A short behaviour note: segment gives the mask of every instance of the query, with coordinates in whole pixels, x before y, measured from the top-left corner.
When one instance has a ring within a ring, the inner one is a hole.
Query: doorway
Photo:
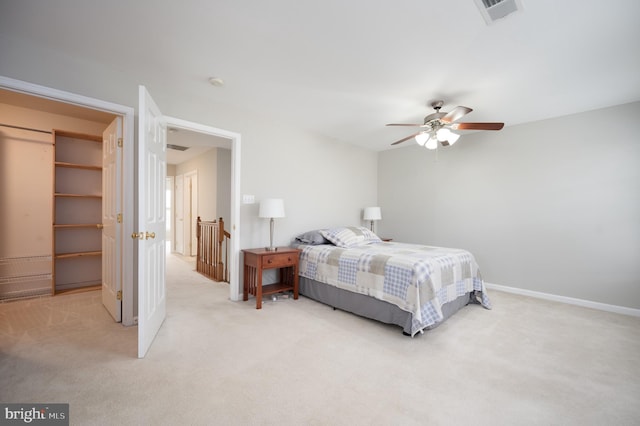
[[[190,144],[202,153],[213,148],[223,148],[228,155],[221,160],[230,164],[229,181],[218,192],[220,197],[217,201],[216,214],[225,218],[225,222],[229,225],[227,229],[231,234],[229,260],[229,299],[233,301],[240,301],[239,267],[240,199],[240,166],[241,136],[236,133],[168,116],[165,117],[168,129],[168,141],[172,144]],[[199,172],[199,189],[203,186],[202,172]],[[198,211],[202,211],[202,205],[205,199],[199,199]],[[176,139],[179,133],[190,140]],[[167,150],[168,157],[177,153]],[[176,235],[178,223],[174,222]],[[178,193],[174,191],[174,198],[178,197]],[[177,176],[175,182],[178,187]],[[181,187],[184,188],[184,181]]]
[[[173,180],[167,188],[167,196],[173,198],[172,209],[173,215],[167,215],[167,221],[173,229],[170,251],[185,256],[197,256],[197,218],[199,217],[204,221],[211,221],[221,217],[230,224],[231,208],[230,192],[231,182],[231,141],[227,139],[191,131],[169,127],[167,134],[167,179]]]

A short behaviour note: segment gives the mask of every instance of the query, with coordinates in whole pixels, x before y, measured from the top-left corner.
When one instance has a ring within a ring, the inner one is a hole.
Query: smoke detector
[[[505,17],[517,11],[522,10],[522,5],[520,0],[474,0],[487,25],[490,25],[497,20]]]
[[[224,85],[224,81],[221,78],[217,77],[210,77],[208,80],[208,82],[212,85],[216,87],[220,87]]]

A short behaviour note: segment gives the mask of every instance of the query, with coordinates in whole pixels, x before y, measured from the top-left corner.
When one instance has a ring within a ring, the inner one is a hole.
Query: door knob
[[[101,223],[99,223],[96,225],[97,229],[103,229],[104,227],[105,226]]]
[[[148,238],[155,239],[155,232],[150,232],[152,233],[146,232],[145,233],[145,239],[150,239]]]
[[[131,234],[131,238],[134,239],[140,239],[140,240],[144,239],[144,234],[142,233],[137,233],[135,232]]]

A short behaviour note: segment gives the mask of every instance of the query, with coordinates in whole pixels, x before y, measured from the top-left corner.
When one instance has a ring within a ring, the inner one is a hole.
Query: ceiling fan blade
[[[467,107],[462,106],[458,106],[448,113],[443,117],[439,120],[445,123],[451,123],[461,118],[472,111],[472,109]]]
[[[386,124],[386,126],[424,126],[423,124],[405,123],[389,123],[391,124]]]
[[[493,123],[487,122],[483,123],[456,123],[451,125],[451,129],[458,130],[500,130],[504,127],[504,123],[500,123],[496,122]]]
[[[391,144],[392,145],[394,145],[399,144],[408,140],[412,138],[421,133],[422,132],[417,132],[417,133],[410,135]]]
[[[450,143],[446,140],[444,141],[440,141],[441,145],[444,147],[450,146]]]

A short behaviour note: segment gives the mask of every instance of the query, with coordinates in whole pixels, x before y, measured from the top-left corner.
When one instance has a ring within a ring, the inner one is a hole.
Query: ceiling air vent
[[[165,146],[169,149],[171,149],[179,151],[185,151],[190,148],[188,147],[177,145],[172,144],[168,144]]]
[[[520,0],[475,0],[476,3],[487,25],[491,25],[496,20],[503,18],[512,13],[523,9]]]

